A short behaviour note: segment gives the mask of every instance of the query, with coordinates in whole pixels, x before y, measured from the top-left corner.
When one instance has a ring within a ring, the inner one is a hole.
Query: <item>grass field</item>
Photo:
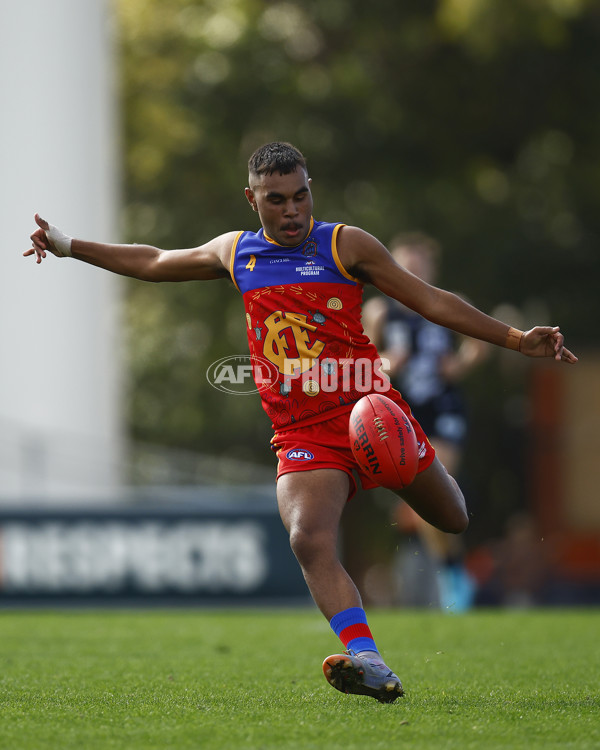
[[[321,659],[338,650],[338,643],[316,610],[267,610],[259,611],[134,611],[0,612],[0,746],[3,750],[124,748],[128,750],[162,748],[337,748],[366,750],[404,746],[412,750],[454,748],[600,748],[600,611],[477,612],[457,617],[428,612],[372,611],[370,622],[385,657],[404,682],[407,696],[391,705],[382,705],[369,698],[343,695],[326,684],[321,672]]]

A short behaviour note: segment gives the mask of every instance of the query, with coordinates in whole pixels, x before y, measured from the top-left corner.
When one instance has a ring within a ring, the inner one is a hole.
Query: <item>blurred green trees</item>
[[[121,42],[122,99],[125,125],[125,227],[128,240],[168,247],[194,246],[224,231],[258,227],[244,197],[247,158],[256,146],[269,140],[291,140],[305,153],[313,179],[316,218],[357,224],[386,242],[398,231],[419,228],[440,238],[445,250],[442,285],[462,292],[486,312],[505,302],[519,308],[521,325],[559,321],[573,348],[593,343],[598,304],[600,212],[600,6],[590,0],[382,0],[273,1],[245,0],[116,0]],[[246,352],[242,301],[230,282],[155,286],[131,282],[128,307],[132,433],[137,439],[271,463],[269,423],[256,397],[228,397],[213,390],[204,377],[208,365],[220,356]]]

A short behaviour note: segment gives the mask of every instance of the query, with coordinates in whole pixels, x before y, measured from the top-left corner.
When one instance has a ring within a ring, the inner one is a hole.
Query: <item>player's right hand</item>
[[[33,246],[22,254],[26,257],[35,255],[37,264],[41,263],[46,257],[47,252],[50,252],[57,257],[66,257],[71,255],[70,247],[71,243],[71,239],[36,213],[35,218],[38,227],[30,237]]]
[[[49,224],[37,214],[35,216],[35,220],[39,228],[34,231],[30,238],[32,242],[32,247],[23,253],[24,258],[35,254],[37,264],[41,263],[46,257],[46,251],[50,249],[50,244],[47,238],[46,232],[49,228]]]

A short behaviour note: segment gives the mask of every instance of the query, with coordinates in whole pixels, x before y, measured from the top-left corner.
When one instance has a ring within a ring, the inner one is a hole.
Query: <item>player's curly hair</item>
[[[249,173],[257,176],[264,175],[271,175],[276,172],[283,175],[293,172],[299,167],[306,169],[306,160],[300,151],[290,143],[284,142],[271,142],[260,147],[253,153],[248,162],[248,169]]]

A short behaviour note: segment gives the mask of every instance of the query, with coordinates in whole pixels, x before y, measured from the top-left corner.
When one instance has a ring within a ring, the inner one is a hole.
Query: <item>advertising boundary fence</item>
[[[0,510],[0,606],[47,605],[206,605],[308,603],[308,592],[274,504],[262,502],[252,506],[246,503],[154,504],[85,508],[4,508]]]

